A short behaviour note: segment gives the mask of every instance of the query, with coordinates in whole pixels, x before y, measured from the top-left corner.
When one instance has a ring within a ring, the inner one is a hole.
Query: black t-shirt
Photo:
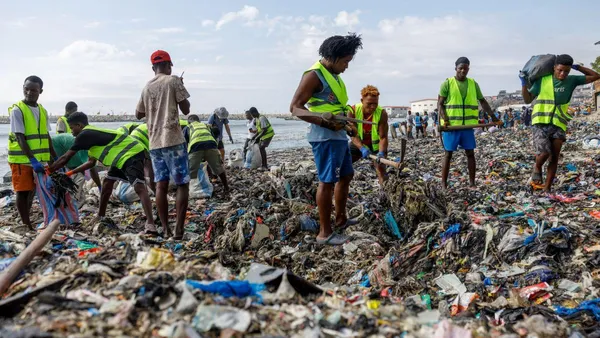
[[[95,130],[84,130],[75,138],[73,146],[69,149],[76,152],[82,150],[88,150],[92,147],[97,146],[105,146],[114,140],[115,134],[103,132]]]

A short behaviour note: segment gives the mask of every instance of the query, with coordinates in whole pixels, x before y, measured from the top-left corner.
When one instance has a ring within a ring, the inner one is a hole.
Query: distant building
[[[416,112],[421,113],[426,112],[424,111],[430,112],[434,111],[437,107],[437,99],[423,99],[421,100],[413,101],[412,100],[410,109],[413,114],[418,113]]]
[[[403,118],[407,116],[407,112],[411,108],[407,106],[384,106],[381,108],[384,108],[388,114],[389,118]]]

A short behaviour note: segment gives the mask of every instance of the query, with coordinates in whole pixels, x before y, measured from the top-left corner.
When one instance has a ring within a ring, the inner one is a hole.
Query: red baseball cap
[[[165,51],[161,50],[156,50],[158,51],[153,52],[150,59],[151,59],[151,63],[154,64],[167,61],[171,62],[171,58],[169,54]]]

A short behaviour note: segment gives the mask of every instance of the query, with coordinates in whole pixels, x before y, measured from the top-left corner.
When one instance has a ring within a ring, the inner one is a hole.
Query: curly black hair
[[[40,88],[43,88],[43,82],[41,78],[37,76],[33,75],[30,76],[29,76],[25,79],[24,83],[28,81],[32,82],[37,83],[40,85]]]
[[[573,58],[570,55],[564,54],[560,55],[557,55],[555,62],[555,65],[559,65],[572,66],[574,62]]]
[[[362,49],[362,41],[361,36],[354,33],[350,33],[345,36],[338,35],[327,38],[322,44],[319,49],[319,55],[326,59],[331,61],[335,61],[340,58],[352,55],[353,56],[355,55],[358,49]]]

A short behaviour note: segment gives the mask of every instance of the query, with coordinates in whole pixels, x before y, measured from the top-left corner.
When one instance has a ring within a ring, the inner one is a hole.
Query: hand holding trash
[[[30,159],[30,162],[34,171],[38,173],[44,173],[45,171],[45,170],[42,164],[34,157]]]

